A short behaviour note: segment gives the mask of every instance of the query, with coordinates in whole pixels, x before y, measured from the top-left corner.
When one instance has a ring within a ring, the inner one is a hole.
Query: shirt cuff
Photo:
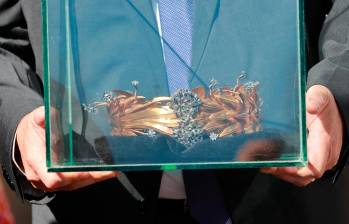
[[[17,143],[16,139],[17,137],[17,133],[15,133],[13,141],[12,150],[12,161],[18,170],[25,176],[26,176],[24,170],[22,163],[22,162],[21,160],[19,163],[18,158],[21,158],[17,147],[16,148],[17,144],[15,143]],[[19,165],[20,163],[21,165],[21,166]]]

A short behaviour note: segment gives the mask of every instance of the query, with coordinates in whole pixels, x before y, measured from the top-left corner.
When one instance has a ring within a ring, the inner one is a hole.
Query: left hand
[[[76,172],[48,172],[46,164],[46,147],[45,124],[45,116],[44,107],[39,107],[34,110],[23,117],[20,122],[16,130],[17,136],[17,143],[20,156],[20,161],[24,169],[24,174],[28,180],[33,186],[35,188],[45,192],[64,191],[70,191],[85,187],[111,178],[117,177],[120,174],[116,171]],[[61,142],[62,140],[60,136],[55,136],[54,133],[51,137],[51,141],[53,149],[52,157],[54,161],[56,150],[62,150],[62,148],[56,148],[56,142]],[[58,116],[53,108],[51,116]]]
[[[308,89],[306,96],[306,123],[308,131],[307,144],[308,166],[300,168],[292,167],[278,168],[274,167],[261,169],[262,172],[271,174],[281,179],[299,186],[305,186],[319,178],[328,170],[332,169],[337,163],[341,151],[343,134],[343,127],[342,122],[334,97],[328,88],[320,85],[315,85]]]

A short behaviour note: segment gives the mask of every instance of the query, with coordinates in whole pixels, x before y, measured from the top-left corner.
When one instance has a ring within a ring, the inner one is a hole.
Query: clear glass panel
[[[50,171],[78,170],[104,170],[217,168],[283,166],[297,166],[306,164],[304,97],[304,81],[305,77],[304,60],[303,10],[302,0],[221,0],[203,1],[195,0],[188,13],[181,14],[181,20],[175,17],[169,21],[157,1],[141,0],[43,0],[45,83],[47,126],[47,160]]]

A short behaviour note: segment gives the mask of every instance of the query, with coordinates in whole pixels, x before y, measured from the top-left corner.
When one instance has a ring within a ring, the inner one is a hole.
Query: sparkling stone
[[[96,109],[95,105],[91,104],[82,104],[84,110],[88,112],[89,113],[95,113],[96,115],[97,111],[97,107]]]
[[[211,92],[218,90],[217,84],[218,86],[218,81],[213,78],[210,80],[209,88]]]
[[[218,139],[219,135],[213,132],[211,132],[209,136],[209,137],[212,141],[216,141]]]
[[[102,97],[103,101],[107,102],[111,102],[112,100],[113,95],[111,91],[106,91],[105,93],[104,91],[103,98]]]
[[[198,111],[201,104],[201,101],[198,96],[194,93],[187,89],[180,89],[175,92],[175,93],[171,98],[171,102],[170,106],[176,113],[180,118],[183,117],[189,116],[191,117],[195,115]]]
[[[252,90],[256,88],[259,84],[259,82],[248,82],[244,84],[245,88],[248,90]]]
[[[152,138],[156,136],[158,134],[152,129],[147,129],[145,132],[146,135]]]
[[[131,83],[133,87],[137,88],[139,84],[139,81],[135,80],[134,79]]]

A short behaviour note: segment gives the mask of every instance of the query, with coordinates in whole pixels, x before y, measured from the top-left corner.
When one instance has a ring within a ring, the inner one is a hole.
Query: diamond
[[[152,129],[148,129],[145,131],[145,135],[147,135],[147,136],[152,138],[156,137],[157,133]]]
[[[216,141],[218,139],[219,135],[213,132],[211,132],[209,136],[209,137],[212,141]]]
[[[105,93],[104,91],[103,98],[102,96],[103,101],[110,103],[112,101],[113,95],[111,91],[106,91]]]

